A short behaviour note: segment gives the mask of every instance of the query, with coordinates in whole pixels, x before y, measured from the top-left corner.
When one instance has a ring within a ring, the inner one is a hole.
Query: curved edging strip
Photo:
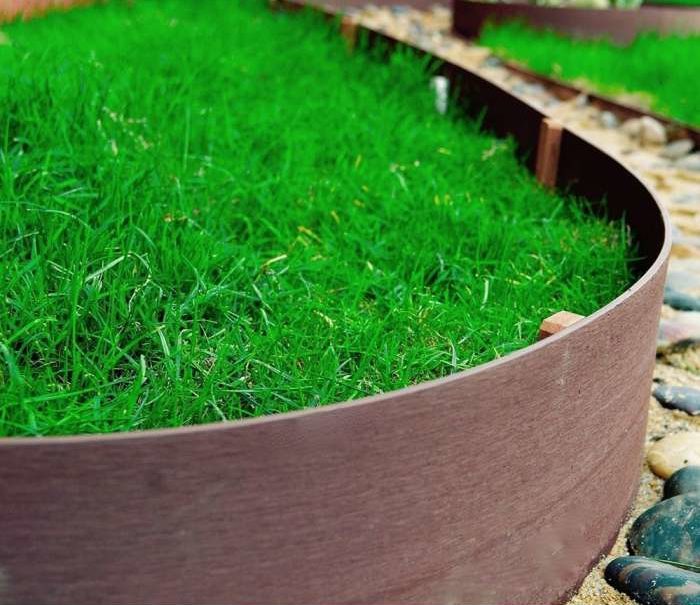
[[[652,5],[643,5],[635,9],[603,9],[543,6],[521,3],[486,2],[473,0],[453,0],[454,27],[457,32],[467,37],[473,38],[478,37],[484,25],[488,22],[498,23],[515,19],[523,20],[532,27],[552,29],[578,38],[593,38],[608,37],[621,44],[627,44],[633,41],[636,35],[645,31],[655,31],[663,34],[700,32],[700,9],[686,6]]]
[[[0,533],[0,591],[3,601],[23,603],[128,602],[169,603],[475,603],[513,605],[561,603],[615,537],[635,494],[641,461],[658,320],[670,243],[667,218],[649,190],[617,161],[577,135],[564,130],[559,157],[558,184],[597,201],[604,195],[614,215],[624,214],[643,251],[642,277],[626,292],[592,316],[539,343],[469,371],[359,401],[240,422],[102,436],[0,440]],[[501,134],[513,134],[522,149],[535,150],[542,113],[476,74],[446,62],[443,69],[469,101],[471,111],[486,106],[485,125]],[[366,30],[370,42],[387,36]]]

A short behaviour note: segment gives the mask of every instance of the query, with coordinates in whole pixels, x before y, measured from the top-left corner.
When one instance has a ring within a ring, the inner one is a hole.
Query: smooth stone
[[[681,205],[700,204],[700,193],[691,192],[693,193],[684,193],[676,195],[671,198],[671,202],[675,204]]]
[[[679,432],[667,436],[656,442],[650,449],[647,456],[647,460],[652,471],[661,478],[666,479],[678,470],[687,466],[700,465],[700,432]]]
[[[670,262],[670,270],[676,270],[700,273],[700,260],[672,259]],[[700,278],[700,275],[697,277]]]
[[[517,94],[533,96],[537,97],[542,95],[547,91],[542,84],[537,83],[519,82],[511,90]]]
[[[669,271],[667,275],[666,287],[681,292],[694,289],[700,289],[700,274],[693,272],[687,271],[683,269]]]
[[[582,108],[587,106],[589,101],[588,95],[581,93],[575,98],[573,103],[576,108]]]
[[[660,404],[667,408],[676,409],[686,412],[692,416],[700,414],[700,389],[686,386],[658,385],[654,390],[653,394]]]
[[[700,312],[687,311],[685,312],[678,312],[675,317],[661,320],[659,326],[657,342],[657,347],[661,349],[672,347],[678,347],[682,348],[700,343]]]
[[[671,233],[672,240],[675,240],[681,237],[682,237],[683,234],[677,225],[673,224],[672,224],[670,229]]]
[[[615,559],[608,564],[605,570],[605,578],[608,583],[618,590],[626,594],[642,605],[698,605],[700,601],[700,573],[679,568],[672,565],[637,556],[623,556]]]
[[[619,121],[616,115],[609,111],[603,111],[600,115],[600,120],[601,124],[604,128],[611,129],[617,128],[619,125]]]
[[[640,136],[642,127],[641,119],[637,118],[632,118],[625,121],[621,126],[621,131],[625,134],[632,138],[636,138]]]
[[[503,62],[500,58],[494,55],[490,55],[482,62],[482,67],[489,67],[493,68],[501,66]]]
[[[661,156],[671,160],[677,160],[685,156],[691,152],[694,146],[693,140],[688,139],[681,139],[669,143],[660,153]]]
[[[664,304],[681,311],[700,311],[700,299],[684,292],[680,292],[667,286],[664,291]]]
[[[665,127],[657,120],[649,116],[643,116],[640,121],[640,138],[643,144],[650,144],[661,145],[666,143],[667,137]]]
[[[696,259],[685,259],[671,258],[669,265],[669,275],[674,274],[679,274],[675,277],[682,277],[687,281],[693,282],[692,286],[684,283],[679,286],[685,285],[691,288],[695,288],[700,281],[700,260]],[[686,290],[682,287],[675,287],[679,290]]]
[[[679,168],[690,171],[700,171],[700,151],[692,154],[688,155],[681,159],[676,162],[676,166]]]
[[[664,499],[672,498],[679,495],[696,492],[700,492],[700,466],[687,466],[677,471],[667,479],[664,485]]]
[[[665,500],[653,506],[637,518],[630,529],[628,540],[630,551],[635,554],[685,565],[700,566],[700,492],[679,495]]]
[[[673,226],[671,231],[672,241],[673,244],[682,244],[696,246],[700,246],[700,236],[694,235],[687,235],[683,232],[677,227]]]

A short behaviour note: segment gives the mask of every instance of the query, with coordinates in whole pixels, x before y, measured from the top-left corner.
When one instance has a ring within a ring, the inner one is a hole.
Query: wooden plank
[[[546,338],[562,330],[571,326],[584,318],[584,316],[566,311],[560,311],[543,320],[540,327],[539,334],[539,340]]]
[[[538,180],[547,187],[554,188],[556,184],[558,169],[561,140],[563,127],[560,123],[551,118],[544,118],[541,123],[538,142],[536,166],[535,172]]]
[[[350,51],[354,50],[356,43],[358,26],[356,21],[351,17],[347,15],[342,17],[340,27],[340,34],[345,40]]]

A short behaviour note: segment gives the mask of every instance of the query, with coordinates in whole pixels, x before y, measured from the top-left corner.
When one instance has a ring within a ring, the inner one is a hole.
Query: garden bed
[[[5,537],[0,554],[8,594],[20,601],[119,600],[127,601],[346,602],[553,602],[562,599],[611,540],[634,493],[668,244],[664,214],[644,186],[609,156],[564,129],[556,172],[557,184],[597,205],[605,195],[608,216],[626,219],[641,257],[636,268],[640,277],[629,290],[570,329],[539,344],[465,372],[350,403],[234,423],[106,436],[2,440],[2,477],[11,497],[0,509],[0,523]],[[482,123],[500,134],[512,133],[519,152],[534,155],[543,114],[475,75],[447,63],[441,69],[473,113],[487,106]],[[182,183],[199,185],[198,164],[172,191],[177,207],[159,214],[163,236],[195,261],[199,250],[170,229],[185,229],[200,220],[183,211]],[[124,139],[106,138],[106,150],[116,158],[132,145],[149,143],[139,118],[109,109],[105,118]],[[81,283],[95,281],[88,293],[98,298],[109,271],[124,269],[123,253],[89,270],[86,256]],[[185,152],[170,159],[176,167],[195,161],[198,137],[191,114],[181,138]],[[331,235],[302,223],[306,249]],[[265,278],[276,274],[280,253],[261,259]],[[329,327],[336,321],[320,307],[319,325]],[[172,352],[169,339],[156,329],[157,345]],[[484,141],[478,157],[493,156],[491,141]],[[84,209],[85,195],[78,195],[71,213]],[[123,174],[133,182],[138,173],[126,164]],[[380,34],[367,32],[368,45],[383,40]],[[432,98],[426,97],[424,115],[433,115]],[[434,174],[449,173],[449,164],[438,164]],[[358,209],[367,201],[353,196],[349,201]],[[402,181],[388,166],[398,192]],[[405,252],[415,253],[419,236]],[[535,458],[516,453],[537,450]],[[552,542],[562,545],[553,558]],[[220,65],[205,75],[216,78]],[[96,56],[94,70],[105,68]],[[407,186],[415,183],[399,171]],[[382,98],[391,107],[391,93]],[[40,551],[26,544],[44,544]]]
[[[655,34],[642,34],[626,47],[620,47],[606,40],[576,40],[553,32],[534,29],[519,21],[499,24],[488,24],[480,32],[479,43],[489,47],[505,58],[523,63],[536,72],[578,84],[579,88],[601,92],[608,96],[619,95],[650,106],[657,112],[657,119],[664,120],[658,113],[665,114],[683,122],[696,126],[700,124],[700,115],[691,83],[694,78],[694,58],[700,54],[700,35],[675,36],[671,35],[661,37]],[[684,134],[700,143],[700,136],[697,132]]]
[[[538,6],[522,2],[483,2],[468,0],[453,0],[455,30],[466,37],[477,38],[486,24],[520,20],[535,28],[552,30],[578,38],[591,39],[610,39],[620,44],[629,44],[641,33],[650,32],[661,34],[700,33],[700,11],[691,6],[645,5],[635,9],[602,9]]]
[[[7,29],[13,45],[0,51],[5,101],[5,156],[11,164],[5,182],[2,238],[10,243],[2,262],[9,312],[0,319],[0,332],[7,335],[0,435],[39,435],[138,430],[258,416],[377,394],[475,366],[535,342],[540,320],[562,309],[588,316],[630,285],[627,244],[622,226],[590,218],[579,201],[546,192],[518,162],[512,145],[478,132],[477,124],[436,113],[429,71],[418,58],[396,53],[387,67],[361,56],[348,60],[342,39],[327,40],[326,26],[311,17],[266,19],[258,31],[244,24],[264,9],[247,7],[226,26],[239,35],[219,40],[220,25],[210,29],[181,5],[166,11],[145,3],[137,8],[99,7]],[[39,47],[52,50],[36,60],[24,57]],[[212,40],[205,52],[199,51],[199,37]],[[174,31],[180,40],[178,49],[169,49]],[[121,44],[115,45],[110,31],[120,31]]]

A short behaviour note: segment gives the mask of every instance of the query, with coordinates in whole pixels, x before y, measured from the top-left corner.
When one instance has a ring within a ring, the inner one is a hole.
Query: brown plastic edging
[[[50,12],[73,9],[78,6],[84,6],[98,2],[104,2],[104,0],[11,0],[0,0],[0,22],[6,22],[18,19],[26,19],[35,18],[46,14]]]
[[[687,138],[693,141],[696,147],[700,147],[700,129],[658,113],[626,104],[604,95],[569,84],[558,79],[543,75],[513,61],[503,61],[503,67],[528,81],[543,84],[553,95],[561,100],[566,100],[585,94],[593,106],[601,110],[611,111],[622,120],[647,116],[652,117],[664,125],[672,138]],[[579,16],[575,11],[585,11],[593,13],[610,13],[637,14],[634,10],[611,9],[567,9],[520,4],[511,4],[480,2],[473,2],[469,0],[453,0],[453,29],[456,34],[469,38],[477,38],[484,24],[489,21],[502,22],[517,19],[523,19],[529,23],[538,19],[530,16],[530,9],[538,9],[531,14],[539,14],[539,8],[548,11],[562,11],[557,13],[559,21],[569,23],[572,28],[577,26]],[[687,27],[692,27],[695,31],[700,32],[700,9],[691,9],[692,18],[685,18]],[[617,27],[617,21],[613,20],[609,23],[609,27]],[[688,12],[688,6],[677,10]],[[559,31],[570,32],[559,27]],[[602,15],[601,19],[605,20],[606,15]],[[604,34],[599,32],[598,37]]]
[[[678,33],[700,33],[700,9],[691,7],[655,5],[643,5],[636,9],[596,9],[541,6],[523,3],[483,2],[468,0],[453,0],[454,25],[457,32],[467,37],[477,38],[486,22],[499,23],[505,21],[522,20],[532,27],[550,29],[576,37],[585,38],[609,38],[620,44],[629,44],[640,32],[653,31],[663,34]]]
[[[644,184],[612,157],[579,136],[563,128],[556,183],[595,202],[606,196],[611,215],[625,216],[644,256],[639,281],[603,309],[541,342],[487,364],[437,380],[352,402],[244,421],[112,435],[0,440],[0,534],[0,598],[7,603],[213,603],[260,604],[405,603],[522,605],[562,603],[613,540],[635,495],[641,463],[658,322],[670,244],[667,216]],[[442,69],[475,114],[485,106],[484,126],[512,137],[533,158],[543,114],[498,85],[448,62]],[[386,35],[360,28],[361,44],[391,41]]]

